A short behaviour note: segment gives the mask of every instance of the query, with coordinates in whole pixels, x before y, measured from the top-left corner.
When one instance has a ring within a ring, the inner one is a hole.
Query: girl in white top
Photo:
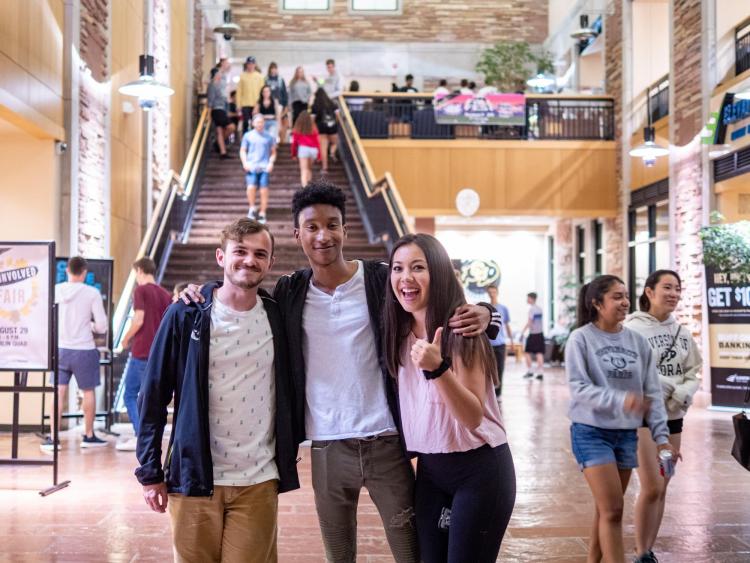
[[[640,312],[633,313],[625,320],[625,325],[645,337],[654,352],[668,417],[669,440],[676,451],[680,451],[683,419],[700,384],[699,376],[702,368],[702,359],[696,344],[688,330],[680,326],[672,315],[678,305],[681,295],[681,280],[676,272],[669,270],[657,270],[646,279],[644,291],[639,300]],[[666,492],[670,479],[661,477],[656,454],[656,446],[647,429],[642,427],[639,431],[638,450],[638,473],[641,486],[635,509],[635,524],[637,557],[635,561],[639,563],[653,563],[657,561],[652,551],[664,513]]]

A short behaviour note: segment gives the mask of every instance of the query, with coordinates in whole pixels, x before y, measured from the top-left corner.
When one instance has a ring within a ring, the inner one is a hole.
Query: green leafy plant
[[[742,281],[750,281],[750,221],[742,221],[730,224],[719,223],[724,219],[720,214],[713,213],[711,219],[712,225],[702,229],[700,235],[703,245],[704,263],[718,271],[731,272],[738,275]]]
[[[539,73],[552,72],[554,68],[551,57],[546,51],[539,55],[534,54],[529,44],[525,42],[502,41],[482,51],[479,61],[476,66],[476,70],[484,74],[486,84],[496,86],[500,92],[513,92],[525,90],[526,81],[534,71]]]

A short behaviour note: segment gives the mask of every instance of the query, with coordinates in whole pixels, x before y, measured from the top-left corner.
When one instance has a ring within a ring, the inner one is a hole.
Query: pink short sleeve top
[[[420,369],[413,364],[408,353],[417,338],[411,333],[403,347],[402,362],[398,374],[399,399],[404,440],[409,451],[421,453],[447,453],[473,450],[486,444],[496,447],[507,442],[503,421],[495,395],[491,377],[487,377],[483,419],[478,428],[471,430],[460,423],[450,412],[433,380],[427,380]]]

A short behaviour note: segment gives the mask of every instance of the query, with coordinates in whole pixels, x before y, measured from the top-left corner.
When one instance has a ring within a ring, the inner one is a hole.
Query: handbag
[[[732,456],[746,469],[750,471],[750,420],[747,418],[743,408],[742,412],[737,414],[732,417],[734,429],[735,437],[731,452]],[[746,405],[750,400],[750,386],[748,386],[744,399]]]

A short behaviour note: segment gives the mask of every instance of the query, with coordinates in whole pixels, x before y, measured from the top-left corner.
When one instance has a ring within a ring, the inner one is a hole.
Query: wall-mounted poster
[[[52,308],[54,301],[53,278],[53,266],[55,250],[54,242],[0,242],[0,371],[48,371],[52,369]]]
[[[525,94],[490,93],[483,96],[471,94],[458,94],[451,94],[435,100],[435,119],[438,124],[473,125],[525,126],[526,122],[526,115]]]
[[[113,307],[112,300],[113,272],[113,261],[109,259],[101,259],[87,258],[87,273],[84,283],[97,289],[100,293],[108,321],[108,330],[103,334],[94,334],[95,343],[100,352],[107,354],[112,350],[112,332],[111,328]],[[67,281],[66,269],[69,257],[57,257],[55,263],[55,285]]]
[[[713,268],[706,266],[706,279],[710,340],[710,352],[712,404],[716,406],[735,407],[745,406],[744,401],[745,392],[750,385],[750,283],[734,273],[715,271]]]

